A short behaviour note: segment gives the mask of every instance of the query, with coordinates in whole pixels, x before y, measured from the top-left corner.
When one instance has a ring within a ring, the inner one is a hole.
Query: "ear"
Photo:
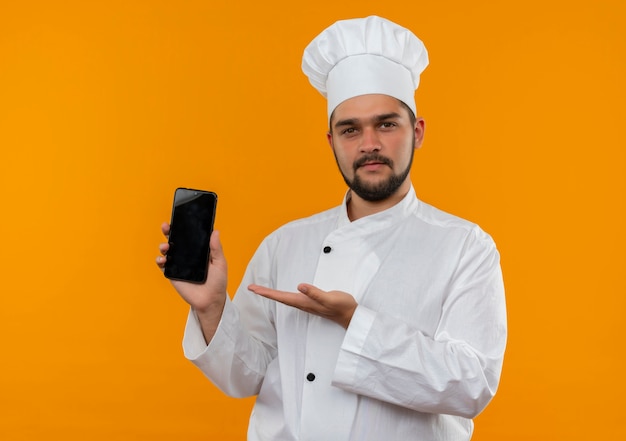
[[[331,148],[334,149],[332,133],[330,131],[326,133],[327,139],[327,140]]]
[[[424,137],[425,127],[425,122],[423,118],[419,117],[418,117],[416,121],[414,131],[415,129],[415,142],[414,149],[419,149],[422,145]]]

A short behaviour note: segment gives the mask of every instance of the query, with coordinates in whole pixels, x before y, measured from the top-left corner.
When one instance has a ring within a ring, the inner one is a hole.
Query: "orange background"
[[[160,223],[168,219],[175,186],[201,187],[219,193],[217,224],[230,265],[230,293],[235,290],[245,266],[262,237],[285,222],[339,204],[345,190],[325,140],[325,103],[300,71],[302,49],[318,32],[338,19],[378,13],[414,30],[425,42],[432,58],[417,94],[418,105],[427,122],[426,142],[416,156],[412,177],[421,199],[481,224],[499,243],[507,291],[510,335],[500,391],[476,423],[475,441],[626,439],[623,411],[624,381],[626,209],[626,3],[622,1],[537,0],[515,1],[316,2],[113,1],[2,1],[0,5],[0,195],[2,232],[0,318],[0,440],[169,440],[244,440],[251,401],[224,397],[181,354],[181,338],[187,308],[155,267]]]

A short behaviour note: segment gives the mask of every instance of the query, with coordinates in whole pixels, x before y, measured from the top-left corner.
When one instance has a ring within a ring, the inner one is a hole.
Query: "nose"
[[[360,147],[361,152],[366,153],[377,151],[380,151],[382,147],[380,139],[376,130],[372,127],[368,127],[363,129],[363,134]]]

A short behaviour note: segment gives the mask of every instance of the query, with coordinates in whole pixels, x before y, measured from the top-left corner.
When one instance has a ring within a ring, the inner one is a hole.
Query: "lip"
[[[372,171],[377,170],[383,166],[385,166],[385,164],[381,162],[378,162],[374,161],[372,162],[367,162],[361,165],[359,168]]]

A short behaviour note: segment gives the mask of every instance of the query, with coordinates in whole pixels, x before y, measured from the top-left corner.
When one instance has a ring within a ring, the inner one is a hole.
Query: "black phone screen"
[[[169,248],[164,269],[165,278],[201,283],[206,280],[207,276],[209,256],[209,241],[213,228],[217,199],[217,195],[212,192],[183,188],[177,188],[175,194],[170,225]]]

